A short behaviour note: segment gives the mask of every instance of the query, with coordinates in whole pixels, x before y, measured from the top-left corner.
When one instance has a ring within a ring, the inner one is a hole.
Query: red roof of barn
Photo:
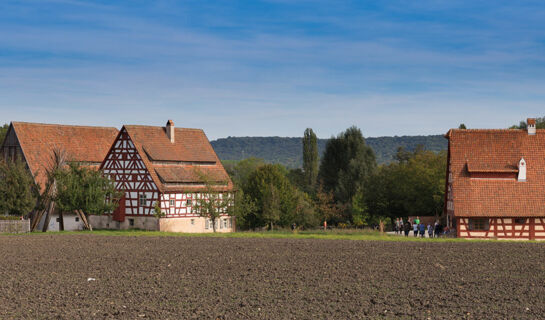
[[[446,136],[449,140],[449,157],[450,168],[453,176],[452,187],[455,215],[469,217],[517,217],[545,216],[545,130],[537,130],[536,135],[528,135],[527,130],[519,130],[507,129],[497,130],[453,129],[448,132]],[[519,162],[523,157],[526,161],[527,171],[526,182],[517,181],[516,176]],[[482,174],[472,178],[473,172]],[[514,173],[511,177],[501,174]]]
[[[126,125],[124,127],[139,153],[153,180],[161,192],[170,192],[193,191],[202,189],[203,179],[198,175],[203,175],[212,182],[227,183],[216,189],[225,190],[232,190],[233,184],[202,129],[175,128],[175,143],[171,142],[166,133],[166,127],[131,125]]]
[[[40,188],[44,188],[47,181],[46,175],[46,171],[52,164],[52,160],[53,150],[57,148],[65,150],[68,156],[69,161],[98,164],[102,162],[116,137],[118,129],[111,127],[100,127],[67,125],[34,123],[18,122],[11,122],[13,130],[14,130],[27,163],[31,171],[35,176],[35,180]]]

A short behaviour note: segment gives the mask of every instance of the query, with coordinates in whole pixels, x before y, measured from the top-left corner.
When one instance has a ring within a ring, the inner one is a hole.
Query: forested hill
[[[302,167],[302,138],[270,137],[229,137],[211,141],[211,143],[221,160],[239,160],[251,157],[261,158],[270,163],[279,163],[291,168]],[[412,151],[418,145],[423,145],[426,150],[439,151],[447,149],[447,141],[443,135],[431,135],[429,136],[402,136],[386,137],[366,138],[367,144],[371,146],[375,152],[378,163],[386,163],[391,161],[396,152],[397,148],[401,146]],[[327,139],[318,139],[318,147],[320,155],[324,152]]]

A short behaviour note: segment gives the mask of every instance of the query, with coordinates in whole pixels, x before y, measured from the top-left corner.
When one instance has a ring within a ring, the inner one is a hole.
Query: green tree
[[[309,189],[309,190],[315,187],[317,179],[318,173],[318,152],[317,139],[316,135],[311,128],[307,128],[304,133],[303,142],[303,170],[305,177],[306,183]]]
[[[445,182],[446,162],[446,152],[436,153],[429,151],[420,150],[413,152],[407,161],[397,162],[381,166],[370,179],[373,188],[368,189],[366,196],[368,208],[373,218],[382,217],[386,218],[404,217],[416,215],[439,215],[443,207]]]
[[[458,129],[467,129],[466,125],[463,123],[459,125]]]
[[[114,182],[104,176],[101,171],[82,166],[77,163],[71,162],[67,167],[61,168],[55,172],[56,193],[53,197],[53,200],[62,212],[72,212],[81,210],[86,215],[90,214],[99,215],[114,211],[117,207],[121,194],[120,192],[116,190]]]
[[[286,169],[280,165],[274,165],[268,164],[260,167],[251,174],[246,184],[242,186],[244,192],[256,206],[256,210],[248,215],[246,219],[247,226],[252,229],[262,227],[268,224],[271,219],[269,216],[273,213],[272,218],[276,212],[276,208],[272,211],[267,211],[270,204],[274,199],[275,207],[278,203],[280,215],[277,223],[281,226],[287,226],[294,222],[297,202],[295,189],[291,184],[286,176]]]
[[[25,164],[21,161],[6,161],[0,160],[0,213],[12,215],[23,216],[27,214],[35,207],[38,194],[33,178]]]
[[[196,173],[204,184],[204,188],[202,189],[200,198],[197,198],[193,207],[193,212],[210,220],[212,224],[213,232],[216,232],[217,227],[216,226],[217,220],[222,215],[229,214],[233,211],[228,208],[233,205],[233,198],[232,193],[226,192],[222,188],[227,185],[227,181],[217,181],[211,176],[196,169]]]
[[[248,217],[256,215],[257,206],[250,196],[246,195],[242,189],[238,189],[235,193],[234,204],[228,207],[229,215],[234,216],[236,219],[237,228],[240,227],[244,229],[248,229]]]
[[[263,192],[263,196],[262,201],[263,202],[262,217],[263,221],[269,226],[269,230],[274,230],[274,224],[280,220],[281,214],[281,200],[279,196],[279,192],[274,185],[271,184],[267,185]]]
[[[256,158],[248,158],[237,162],[228,172],[235,185],[241,186],[246,184],[250,175],[257,169],[266,164],[262,159]]]
[[[368,179],[376,167],[376,160],[373,150],[366,144],[360,129],[354,127],[350,127],[345,131],[328,141],[326,148],[320,167],[319,177],[326,192],[333,191],[336,200],[346,208],[344,216],[345,221],[350,222],[352,219],[352,200],[357,191],[362,192],[366,192]]]
[[[1,146],[4,140],[8,130],[9,126],[8,124],[4,124],[1,128],[0,126],[0,146]]]

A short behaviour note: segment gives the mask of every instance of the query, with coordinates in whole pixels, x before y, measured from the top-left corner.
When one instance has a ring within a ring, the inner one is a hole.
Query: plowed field
[[[355,319],[363,318],[472,319],[537,319],[545,316],[545,244],[496,242],[458,242],[454,243],[279,239],[218,238],[204,237],[139,237],[49,234],[26,236],[0,236],[0,319],[42,318],[145,319]]]

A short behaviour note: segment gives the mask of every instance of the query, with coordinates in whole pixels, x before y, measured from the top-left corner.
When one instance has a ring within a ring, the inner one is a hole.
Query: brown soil
[[[83,235],[49,235],[35,236],[0,236],[0,319],[42,318],[191,319],[341,319],[351,318],[484,319],[541,318],[545,313],[545,245],[532,243],[412,243],[284,239],[190,238],[182,237],[118,237]]]

